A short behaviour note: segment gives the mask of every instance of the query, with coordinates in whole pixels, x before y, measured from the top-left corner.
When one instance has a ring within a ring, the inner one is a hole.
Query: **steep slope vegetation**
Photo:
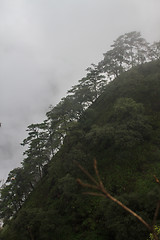
[[[147,239],[148,233],[144,226],[118,206],[106,199],[81,194],[85,190],[77,184],[76,178],[79,177],[85,181],[88,181],[86,177],[76,165],[73,161],[77,161],[94,175],[93,166],[93,158],[97,159],[99,171],[107,190],[123,202],[142,216],[146,221],[151,222],[155,211],[156,203],[159,198],[159,191],[158,187],[154,181],[153,175],[160,176],[160,61],[156,61],[133,68],[129,71],[122,74],[117,78],[106,86],[106,90],[83,115],[78,123],[75,124],[71,131],[65,138],[64,144],[45,170],[45,175],[36,188],[31,194],[19,212],[4,228],[1,234],[1,239],[11,240],[25,240],[30,239],[39,240],[43,239],[48,240],[52,239],[59,240],[79,240],[83,239],[87,240],[116,239]]]

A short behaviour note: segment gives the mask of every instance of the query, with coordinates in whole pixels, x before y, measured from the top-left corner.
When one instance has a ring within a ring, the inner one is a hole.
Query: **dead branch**
[[[100,177],[99,172],[97,166],[97,162],[95,158],[94,161],[94,168],[96,176],[98,180],[98,181],[93,177],[91,175],[87,170],[83,168],[80,164],[76,162],[77,166],[81,169],[84,174],[91,180],[94,185],[86,183],[79,179],[77,179],[77,181],[81,186],[98,190],[101,193],[95,192],[87,192],[83,193],[86,194],[94,196],[99,196],[103,197],[108,198],[123,208],[123,209],[131,214],[139,220],[142,224],[146,226],[150,233],[152,233],[155,240],[158,240],[158,237],[156,232],[155,231],[155,224],[158,214],[160,207],[160,200],[157,204],[157,205],[154,216],[152,225],[148,224],[143,218],[133,211],[120,201],[114,197],[106,190]],[[160,184],[160,181],[154,176],[155,179],[158,184]]]
[[[153,177],[154,177],[156,182],[160,185],[160,182],[158,178],[154,175]]]
[[[90,175],[88,171],[84,168],[76,161],[74,161],[77,166],[82,170],[82,173],[83,171],[85,175],[88,176],[89,179],[96,185],[98,185],[98,182]]]

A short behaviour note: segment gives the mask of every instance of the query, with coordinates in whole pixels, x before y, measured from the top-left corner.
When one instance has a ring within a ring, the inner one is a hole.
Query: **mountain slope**
[[[145,220],[151,222],[158,198],[159,190],[154,182],[153,175],[160,176],[160,75],[160,62],[156,61],[136,67],[125,73],[107,85],[105,91],[89,109],[84,113],[79,122],[75,124],[71,131],[66,137],[63,145],[45,171],[45,175],[42,180],[31,194],[16,217],[5,226],[1,234],[1,238],[9,240],[29,239],[46,240],[53,239],[57,240],[106,239],[146,239],[148,234],[144,226],[123,210],[110,201],[96,197],[87,196],[82,195],[83,189],[76,183],[76,178],[80,178],[87,182],[88,180],[74,162],[77,161],[94,175],[93,166],[93,158],[97,159],[100,174],[107,189],[115,196],[142,216]]]

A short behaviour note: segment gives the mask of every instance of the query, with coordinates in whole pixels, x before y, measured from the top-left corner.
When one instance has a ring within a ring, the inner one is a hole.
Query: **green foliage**
[[[47,119],[42,123],[29,125],[27,129],[28,135],[22,144],[25,148],[22,166],[11,171],[6,182],[1,188],[0,215],[4,220],[5,225],[0,234],[0,239],[6,240],[49,239],[61,240],[102,239],[135,239],[139,240],[147,239],[147,234],[144,228],[132,217],[109,201],[95,197],[93,198],[82,194],[83,190],[76,182],[77,176],[85,181],[85,177],[73,161],[77,161],[93,174],[92,161],[95,156],[98,161],[100,174],[106,188],[119,199],[146,219],[150,221],[154,214],[156,203],[159,197],[159,192],[152,179],[152,175],[159,177],[160,166],[159,162],[160,156],[159,146],[160,142],[160,74],[159,61],[143,64],[152,58],[157,59],[159,55],[159,43],[149,45],[136,31],[120,36],[114,43],[111,50],[104,55],[104,60],[97,65],[93,64],[87,70],[86,76],[81,79],[55,107],[51,107],[46,115]],[[107,84],[108,80],[113,80],[114,76],[119,76],[113,81]],[[131,67],[135,67],[128,71]]]
[[[158,237],[160,234],[160,226],[156,225],[155,226],[155,230],[157,234]],[[153,234],[151,232],[148,239],[149,240],[154,240]]]
[[[144,108],[142,103],[136,103],[133,99],[129,98],[119,98],[113,107],[112,114],[111,114],[107,124],[102,126],[93,125],[90,131],[86,136],[87,141],[90,142],[93,147],[99,146],[103,149],[104,147],[108,148],[112,145],[119,148],[130,148],[138,144],[142,143],[145,139],[150,137],[152,130],[152,128],[147,118],[144,114]]]

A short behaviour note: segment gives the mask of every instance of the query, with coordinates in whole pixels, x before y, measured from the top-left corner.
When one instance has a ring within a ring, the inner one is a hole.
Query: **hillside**
[[[79,178],[88,182],[87,178],[76,165],[74,161],[78,162],[92,174],[94,175],[93,166],[93,158],[97,159],[99,171],[106,189],[133,210],[140,214],[147,221],[151,223],[159,195],[159,189],[154,181],[153,174],[160,178],[160,61],[156,61],[141,65],[121,74],[118,78],[108,84],[104,92],[84,113],[65,138],[64,143],[59,152],[53,158],[46,169],[43,177],[22,207],[14,218],[6,224],[1,234],[1,239],[11,240],[43,239],[48,240],[52,239],[59,240],[82,240],[123,239],[147,239],[148,233],[144,226],[114,203],[107,199],[81,194],[85,190],[77,184],[76,179]]]

